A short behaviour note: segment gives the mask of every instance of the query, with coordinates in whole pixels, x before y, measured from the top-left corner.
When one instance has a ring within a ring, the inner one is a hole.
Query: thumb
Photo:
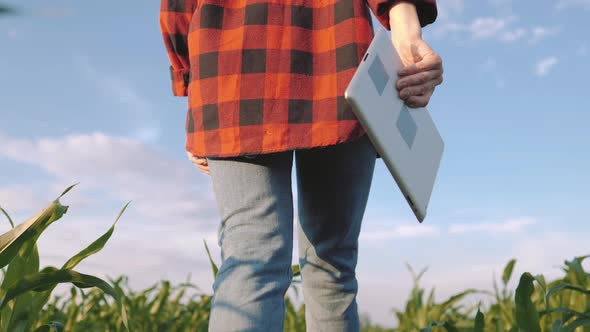
[[[427,45],[424,43],[413,45],[412,49],[412,55],[415,61],[413,65],[402,68],[398,73],[401,76],[412,75],[423,71],[428,70],[434,69],[440,67],[442,61],[438,55]]]

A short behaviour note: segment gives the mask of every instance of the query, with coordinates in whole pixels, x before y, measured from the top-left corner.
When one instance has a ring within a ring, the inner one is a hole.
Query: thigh
[[[355,141],[324,148],[296,151],[296,163],[298,194],[298,207],[300,228],[300,257],[305,261],[306,250],[305,246],[312,246],[317,256],[333,265],[337,270],[355,268],[357,245],[361,221],[364,213],[370,189],[377,154],[366,135]],[[302,240],[301,235],[307,238]]]
[[[209,331],[275,331],[282,330],[284,318],[284,295],[290,284],[292,276],[291,268],[293,229],[293,209],[291,184],[292,152],[236,158],[209,159],[209,167],[221,219],[218,237],[221,250],[222,262],[213,285],[214,293],[209,324]]]
[[[292,228],[293,208],[291,182],[291,174],[293,158],[292,152],[259,155],[253,158],[246,157],[226,158],[212,158],[208,160],[212,182],[221,221],[218,232],[219,244],[222,249],[222,256],[233,255],[241,256],[247,254],[249,250],[243,251],[247,245],[257,244],[252,241],[262,241],[270,235],[285,234],[286,230]],[[226,246],[222,244],[231,240],[232,246]],[[267,247],[270,243],[259,243]]]

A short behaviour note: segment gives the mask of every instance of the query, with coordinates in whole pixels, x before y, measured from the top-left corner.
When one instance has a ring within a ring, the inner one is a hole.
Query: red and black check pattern
[[[186,149],[198,156],[223,157],[274,152],[331,145],[356,139],[365,133],[342,96],[373,36],[368,7],[372,10],[383,25],[389,29],[388,10],[395,1],[384,0],[162,0],[160,21],[165,43],[170,59],[174,95],[190,97],[186,125],[187,136]],[[422,25],[430,24],[436,17],[436,0],[413,0],[417,7]]]

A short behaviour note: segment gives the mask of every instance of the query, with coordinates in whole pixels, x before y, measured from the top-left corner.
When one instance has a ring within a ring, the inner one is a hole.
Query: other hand
[[[199,157],[192,154],[191,152],[187,151],[187,154],[190,161],[193,162],[200,171],[208,175],[210,175],[208,162],[206,158],[204,157]]]

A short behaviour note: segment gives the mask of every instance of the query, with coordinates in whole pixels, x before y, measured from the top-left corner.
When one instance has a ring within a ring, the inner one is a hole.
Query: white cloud
[[[463,13],[465,5],[463,0],[441,0],[437,2],[438,15],[437,20],[446,20],[450,19],[455,16],[461,15]]]
[[[0,207],[3,207],[9,214],[23,211],[32,207],[40,206],[46,202],[40,195],[30,188],[12,185],[8,186],[0,187]],[[0,214],[0,219],[4,219],[4,216]],[[13,219],[14,223],[18,223],[18,221]]]
[[[535,235],[524,235],[512,245],[512,255],[520,261],[523,268],[534,274],[543,272],[551,269],[551,275],[559,275],[562,273],[558,267],[562,264],[564,260],[570,260],[578,256],[582,256],[590,254],[590,250],[587,244],[588,234],[582,230],[565,232],[561,230],[554,230]],[[584,266],[590,265],[590,259],[586,259]],[[540,253],[539,248],[542,247],[547,249]]]
[[[160,127],[156,121],[154,108],[151,102],[144,96],[139,91],[131,81],[118,75],[104,71],[95,67],[87,56],[79,55],[75,57],[75,65],[83,77],[95,84],[97,88],[108,100],[119,104],[126,113],[138,123],[133,136],[145,142],[152,142],[158,139],[160,132]]]
[[[466,34],[472,39],[477,41],[484,40],[497,40],[509,43],[519,41],[531,33],[526,28],[518,27],[512,28],[511,25],[516,20],[516,16],[507,16],[505,17],[480,17],[473,19],[470,23],[466,24],[460,23],[454,20],[442,20],[442,22],[437,22],[437,26],[434,29],[434,35],[440,38],[449,35],[457,35]]]
[[[497,18],[491,17],[481,17],[476,19],[469,25],[469,30],[473,38],[476,39],[492,38],[497,36],[507,25],[510,19]]]
[[[556,10],[561,10],[570,8],[574,8],[578,7],[583,8],[587,10],[590,10],[590,0],[558,0],[555,6]]]
[[[532,35],[530,40],[528,40],[532,43],[535,43],[540,41],[548,37],[557,35],[561,30],[561,28],[559,27],[548,27],[538,26],[533,28],[532,27],[531,33]]]
[[[497,37],[501,42],[512,43],[517,42],[526,38],[527,38],[528,43],[532,44],[537,43],[549,37],[557,35],[561,30],[561,28],[556,26],[552,27],[536,26],[532,28],[525,28],[521,27],[515,28],[509,28],[507,25],[506,28],[502,29],[497,33]]]
[[[144,290],[162,279],[171,281],[174,286],[186,281],[188,274],[192,275],[191,281],[206,293],[212,294],[212,273],[202,240],[206,239],[215,261],[219,264],[219,251],[216,244],[216,232],[199,232],[196,226],[192,228],[178,228],[173,221],[167,221],[160,224],[142,224],[129,220],[129,216],[123,216],[106,246],[99,252],[80,263],[75,270],[102,278],[114,278],[125,275],[129,277],[129,284],[133,290]],[[38,241],[41,266],[61,266],[72,256],[107,231],[113,220],[88,219],[79,217],[71,210],[64,217],[46,229]],[[70,285],[64,284],[57,288],[53,295],[67,294]]]
[[[41,174],[46,173],[52,183],[48,187],[36,180],[35,187],[28,185],[13,185],[0,188],[0,204],[9,211],[17,224],[58,196],[67,185],[81,182],[61,200],[70,207],[66,215],[47,229],[38,241],[42,266],[60,266],[70,257],[108,230],[125,201],[133,201],[117,225],[117,229],[106,247],[99,253],[82,262],[77,270],[104,278],[128,275],[133,289],[145,289],[162,278],[170,280],[175,284],[185,281],[188,274],[192,272],[193,282],[210,294],[212,275],[202,241],[207,240],[215,260],[219,262],[217,239],[218,216],[208,177],[200,174],[188,160],[177,161],[164,153],[134,139],[108,136],[101,133],[32,139],[13,137],[0,133],[0,157],[39,168]],[[0,232],[9,230],[8,223],[1,221]],[[67,285],[62,287],[56,293],[67,291]],[[85,200],[86,206],[78,203]]]
[[[554,66],[558,64],[558,60],[556,57],[552,56],[548,57],[541,60],[536,63],[534,71],[535,75],[542,77],[542,76],[546,76],[554,67]]]
[[[561,31],[561,27],[547,27],[543,26],[527,27],[517,25],[518,19],[512,12],[512,2],[501,0],[499,1],[492,1],[492,4],[499,8],[503,8],[504,14],[495,16],[477,17],[473,19],[468,23],[460,23],[461,19],[456,10],[443,9],[444,14],[437,22],[432,29],[433,36],[437,38],[451,37],[458,42],[464,41],[466,37],[476,41],[491,40],[499,41],[505,43],[515,43],[526,39],[530,43],[536,43],[548,37],[556,35]]]
[[[449,232],[457,234],[477,232],[502,233],[517,233],[523,231],[527,227],[538,222],[535,218],[517,218],[509,219],[503,222],[497,223],[485,223],[463,224],[454,224],[449,227]]]
[[[73,183],[82,182],[77,190],[98,190],[108,197],[114,198],[121,202],[133,200],[133,210],[138,211],[142,217],[152,220],[173,220],[179,222],[193,223],[199,217],[208,220],[217,213],[213,197],[209,189],[210,182],[195,170],[188,160],[181,162],[171,158],[161,151],[156,150],[135,139],[108,136],[100,133],[85,135],[72,135],[55,138],[26,139],[0,135],[0,156],[39,167],[54,177],[56,182],[63,188]]]
[[[432,25],[431,29],[424,31],[428,34],[431,30],[436,38],[441,38],[454,33],[465,30],[466,28],[464,24],[458,22],[458,19],[462,16],[465,5],[464,0],[441,0],[437,2],[438,14],[436,24]]]
[[[496,84],[496,87],[501,89],[505,87],[506,83],[499,71],[497,63],[496,58],[492,57],[488,57],[483,63],[481,67],[483,73],[492,76]]]
[[[499,37],[500,41],[511,43],[520,40],[528,35],[528,31],[526,29],[522,28],[516,28],[518,29],[504,31]]]
[[[188,160],[179,161],[137,140],[110,136],[100,133],[31,139],[14,137],[0,134],[0,157],[37,167],[50,178],[51,186],[36,181],[35,187],[13,185],[0,188],[0,202],[11,214],[15,223],[19,223],[57,197],[68,184],[81,183],[62,199],[63,204],[71,206],[66,215],[47,229],[38,241],[42,265],[61,266],[67,259],[106,232],[113,222],[119,210],[126,201],[133,201],[120,221],[109,243],[102,251],[83,262],[76,270],[101,277],[129,275],[132,288],[146,288],[161,278],[172,280],[176,285],[184,280],[192,272],[194,282],[207,292],[211,292],[211,271],[203,246],[203,239],[207,240],[215,260],[219,261],[217,238],[218,216],[208,177],[199,173]],[[0,232],[9,229],[8,223],[0,222]]]

